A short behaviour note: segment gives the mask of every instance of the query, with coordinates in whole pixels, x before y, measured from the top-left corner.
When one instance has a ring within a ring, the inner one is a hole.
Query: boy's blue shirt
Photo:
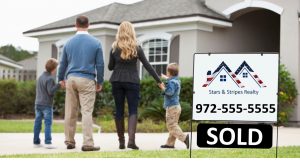
[[[164,107],[165,109],[172,106],[179,105],[180,105],[180,98],[179,98],[181,87],[181,83],[180,79],[176,76],[172,77],[167,80],[166,87],[165,91],[163,92],[164,96]]]
[[[97,83],[102,84],[104,80],[103,78],[104,74],[104,64],[102,47],[100,42],[95,38],[87,33],[80,34],[78,33],[68,41],[64,47],[60,64],[58,77],[59,81],[65,80],[68,76],[72,76],[81,77],[93,80],[97,79]]]

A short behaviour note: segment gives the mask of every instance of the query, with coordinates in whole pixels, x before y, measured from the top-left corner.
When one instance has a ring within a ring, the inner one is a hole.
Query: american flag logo
[[[234,73],[231,70],[225,62],[223,61],[213,73],[210,71],[207,72],[207,80],[203,86],[201,87],[208,87],[220,74],[223,70],[224,70],[236,84],[239,88],[243,88],[245,87],[237,76],[241,75],[241,73],[246,71],[254,80],[258,85],[259,87],[263,88],[267,87],[264,83],[259,77],[253,70],[246,61],[243,62]]]

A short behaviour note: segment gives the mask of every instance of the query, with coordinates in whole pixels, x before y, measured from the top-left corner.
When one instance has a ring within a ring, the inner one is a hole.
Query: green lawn
[[[30,133],[33,131],[33,127],[34,123],[33,120],[1,120],[0,118],[0,133]],[[148,133],[167,132],[167,128],[165,122],[161,121],[157,123],[156,123],[151,120],[145,120],[140,123],[138,123],[137,130],[137,132]],[[114,120],[104,120],[96,119],[96,124],[101,126],[101,132],[106,133],[112,133],[116,132],[116,129]],[[63,133],[64,131],[64,127],[63,123],[56,123],[54,122],[52,129],[53,129],[52,133]],[[188,132],[189,132],[190,128],[190,124],[187,120],[186,122],[181,122],[180,125],[183,131]],[[77,130],[77,132],[82,132],[81,125],[78,125]],[[195,122],[193,125],[193,130],[196,131],[197,124]],[[127,122],[125,122],[126,127],[127,129]],[[95,131],[97,131],[96,128]]]
[[[189,150],[163,150],[161,151],[137,151],[115,152],[91,152],[83,153],[85,152],[74,153],[52,154],[40,154],[20,155],[16,155],[0,156],[6,158],[189,158]],[[197,150],[193,150],[192,155],[193,158],[275,158],[275,148],[270,149],[219,149]],[[280,147],[278,156],[281,158],[300,158],[300,147]]]
[[[0,133],[29,133],[33,132],[34,121],[30,120],[0,120]],[[62,123],[53,123],[52,132],[55,133],[63,133],[64,131],[64,124]],[[81,125],[78,125],[77,128],[77,132],[82,132],[82,130]],[[96,132],[97,130],[98,129],[93,130]],[[42,129],[44,127],[43,125]]]

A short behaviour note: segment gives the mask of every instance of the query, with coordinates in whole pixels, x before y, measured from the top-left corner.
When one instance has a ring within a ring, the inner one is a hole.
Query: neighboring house
[[[180,0],[145,0],[143,1],[128,5],[116,3],[83,13],[91,19],[90,33],[98,38],[102,41],[106,64],[107,65],[112,42],[114,41],[118,26],[122,21],[127,20],[133,22],[137,32],[138,39],[145,52],[146,56],[158,73],[165,73],[165,69],[168,63],[173,62],[178,62],[180,67],[180,76],[193,76],[193,54],[196,52],[202,53],[211,52],[227,52],[231,53],[242,52],[280,52],[281,58],[281,62],[286,65],[288,69],[296,80],[297,88],[300,89],[300,59],[299,55],[300,49],[300,32],[298,11],[300,11],[300,0]],[[73,35],[75,31],[74,24],[76,15],[47,25],[24,32],[25,36],[38,38],[39,42],[39,46],[37,74],[41,74],[44,69],[45,62],[49,57],[59,58],[62,48],[69,37]],[[296,109],[290,121],[300,124],[300,99],[298,99]],[[105,79],[109,78],[111,72],[106,70],[105,75]],[[146,74],[144,69],[140,66],[141,77]]]
[[[22,81],[32,80],[36,80],[36,76],[37,72],[36,73],[37,65],[37,56],[34,56],[18,62],[19,64],[23,66],[23,68],[21,72],[20,72],[21,74],[19,80]]]
[[[19,76],[19,75],[18,71],[22,69],[23,68],[22,65],[21,65],[14,61],[2,55],[0,55],[0,79],[14,79],[18,80]]]

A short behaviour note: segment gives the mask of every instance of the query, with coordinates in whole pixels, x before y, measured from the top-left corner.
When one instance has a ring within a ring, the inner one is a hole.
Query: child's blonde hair
[[[171,63],[167,66],[167,70],[171,76],[178,76],[179,72],[179,67],[177,63]]]

